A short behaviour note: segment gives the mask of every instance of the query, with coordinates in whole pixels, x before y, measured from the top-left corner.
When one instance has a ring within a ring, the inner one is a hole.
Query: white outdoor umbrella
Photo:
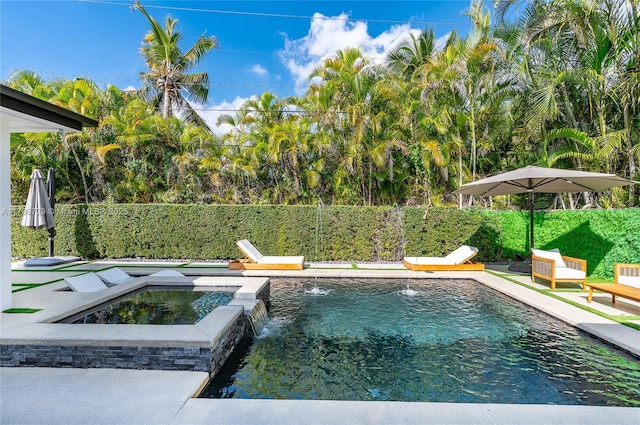
[[[55,233],[55,224],[52,207],[49,200],[48,193],[43,181],[43,176],[40,170],[36,169],[32,172],[31,179],[31,184],[22,220],[20,225],[33,229],[46,228],[49,232],[51,239]],[[53,256],[52,249],[52,245],[50,242],[50,256]]]
[[[530,237],[530,248],[534,247],[533,212],[533,205],[534,193],[598,192],[614,187],[630,185],[640,183],[622,178],[614,174],[608,174],[531,166],[526,167],[479,180],[461,186],[455,193],[479,196],[488,196],[529,193]]]

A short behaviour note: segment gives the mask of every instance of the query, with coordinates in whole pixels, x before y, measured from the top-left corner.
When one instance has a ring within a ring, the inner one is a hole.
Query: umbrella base
[[[508,269],[509,271],[518,273],[527,274],[531,274],[531,262],[527,261],[522,261],[524,262],[515,262],[510,265]]]
[[[75,261],[80,260],[80,257],[72,256],[59,256],[55,257],[46,257],[32,258],[24,262],[24,267],[41,267],[52,266],[69,263]]]

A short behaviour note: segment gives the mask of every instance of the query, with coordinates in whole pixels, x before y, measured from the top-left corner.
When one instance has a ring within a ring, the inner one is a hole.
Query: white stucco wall
[[[4,310],[11,307],[11,296],[12,292],[11,275],[11,223],[10,219],[11,209],[10,184],[10,140],[11,128],[9,120],[2,116],[0,119],[0,310]]]

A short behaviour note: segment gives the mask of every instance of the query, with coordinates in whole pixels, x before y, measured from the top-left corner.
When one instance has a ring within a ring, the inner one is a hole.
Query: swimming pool
[[[337,400],[381,400],[448,402],[568,404],[634,406],[640,405],[640,363],[637,358],[615,349],[564,323],[509,298],[473,280],[459,280],[281,279],[271,279],[270,322],[261,335],[236,353],[204,391],[200,397]]]
[[[87,324],[116,324],[189,325],[197,323],[220,305],[226,305],[234,299],[234,291],[202,287],[184,287],[146,286],[138,290],[62,320],[63,323]]]

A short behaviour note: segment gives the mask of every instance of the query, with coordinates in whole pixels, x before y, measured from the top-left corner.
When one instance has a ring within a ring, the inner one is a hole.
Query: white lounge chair
[[[574,282],[582,284],[582,290],[586,290],[586,276],[587,264],[586,260],[566,256],[562,256],[557,249],[551,250],[543,250],[532,248],[532,265],[531,276],[532,282],[538,277],[551,281],[551,289],[555,290],[557,282]]]
[[[122,270],[118,268],[111,268],[109,269],[97,272],[96,273],[104,282],[110,285],[115,285],[125,283],[136,278],[128,274]],[[151,277],[185,277],[182,273],[172,270],[162,270],[149,275]]]
[[[463,245],[444,257],[404,257],[403,263],[408,269],[416,271],[454,271],[459,270],[474,271],[485,270],[484,264],[471,262],[471,259],[477,255],[478,251],[477,247]]]
[[[228,264],[229,269],[236,270],[302,270],[304,266],[304,256],[263,256],[248,240],[244,239],[237,242],[237,246],[246,258],[232,261]]]
[[[102,280],[95,273],[91,272],[82,275],[64,278],[65,283],[75,292],[97,292],[108,288]]]

